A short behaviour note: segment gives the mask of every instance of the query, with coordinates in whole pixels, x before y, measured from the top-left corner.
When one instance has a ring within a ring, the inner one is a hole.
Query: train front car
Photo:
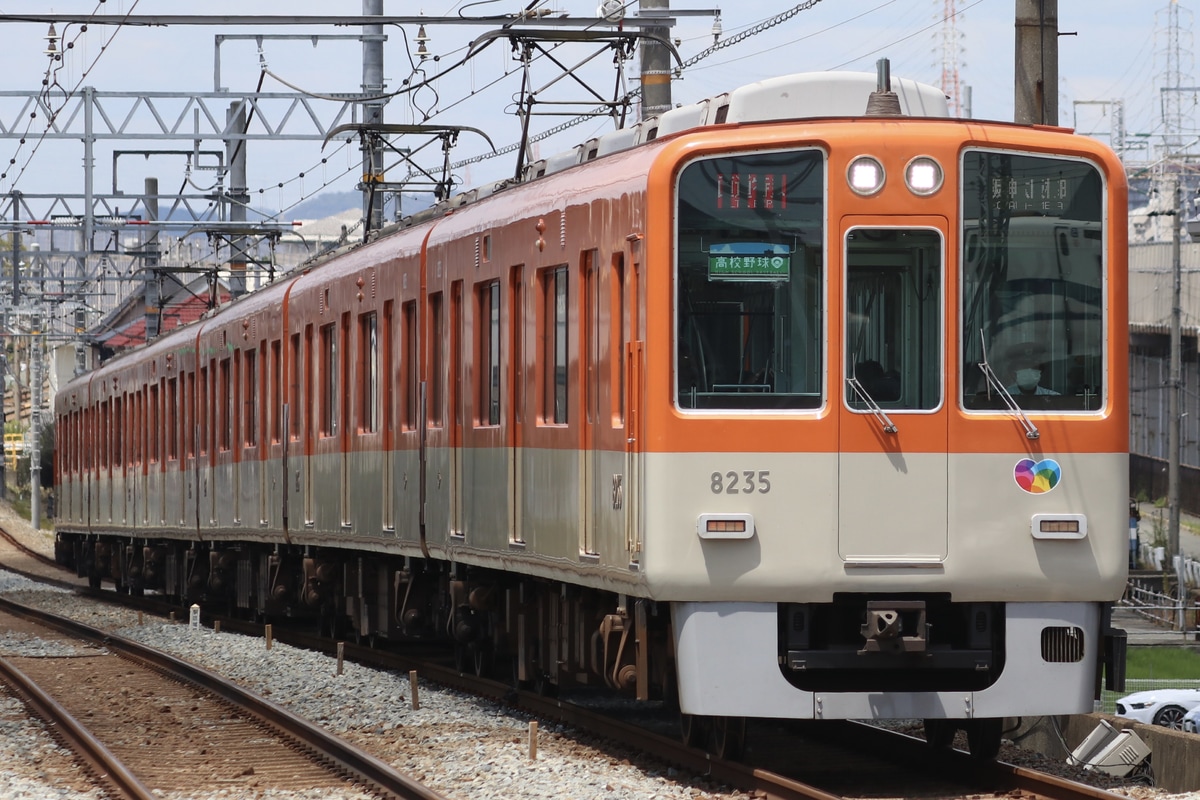
[[[821,719],[923,718],[931,741],[944,744],[962,727],[976,755],[995,756],[1003,717],[1090,712],[1105,665],[1110,678],[1122,674],[1123,638],[1109,626],[1109,608],[1124,590],[1127,483],[1126,189],[1121,165],[1103,145],[1063,130],[933,118],[863,117],[768,123],[694,133],[666,144],[650,178],[651,225],[649,261],[672,266],[650,274],[647,303],[672,313],[648,315],[642,572],[654,600],[671,602],[681,708],[689,738],[715,727],[719,750],[737,751],[746,717]],[[765,85],[760,97],[786,104],[789,90]]]

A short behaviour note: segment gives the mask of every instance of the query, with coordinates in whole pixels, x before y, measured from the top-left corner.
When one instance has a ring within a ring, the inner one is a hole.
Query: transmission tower
[[[956,117],[963,117],[963,102],[959,71],[959,56],[962,51],[961,36],[957,26],[956,0],[943,0],[943,23],[940,37],[942,57],[940,87],[946,95],[951,114]]]
[[[1156,56],[1156,63],[1164,63],[1164,70],[1157,75],[1161,89],[1163,141],[1163,147],[1166,154],[1176,154],[1183,147],[1185,134],[1184,93],[1192,93],[1196,88],[1189,85],[1194,63],[1193,53],[1190,47],[1191,39],[1192,14],[1175,2],[1170,2],[1167,7],[1156,12],[1156,43],[1163,42]],[[1181,21],[1181,14],[1187,14],[1186,26]],[[1163,22],[1165,16],[1165,38]]]

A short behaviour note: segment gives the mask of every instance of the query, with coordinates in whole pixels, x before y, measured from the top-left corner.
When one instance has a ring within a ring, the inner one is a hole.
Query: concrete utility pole
[[[148,342],[158,337],[161,328],[160,311],[161,300],[160,293],[160,283],[158,279],[158,229],[152,226],[149,240],[144,247],[143,259],[144,315],[146,330],[146,341]],[[144,186],[146,214],[148,221],[155,222],[159,217],[158,194],[159,189],[157,178],[145,178]]]
[[[671,82],[673,73],[670,58],[670,51],[660,43],[646,38],[641,46],[642,119],[657,116],[673,108],[672,101]],[[669,0],[640,0],[639,6],[642,11],[657,10],[669,11]],[[670,35],[670,28],[664,27],[645,27],[645,34],[661,37],[665,41]]]
[[[229,166],[229,180],[227,192],[230,202],[230,222],[236,225],[245,225],[249,200],[247,173],[247,152],[248,142],[244,139],[230,139],[226,141],[227,159]],[[230,278],[230,293],[235,299],[246,293],[247,238],[243,236],[235,236],[231,239]],[[238,102],[231,104],[227,112],[227,128],[232,132],[244,134],[247,126],[245,104]]]
[[[1181,234],[1182,209],[1180,176],[1177,172],[1172,179],[1173,212],[1170,218],[1172,223],[1172,294],[1169,369],[1168,404],[1168,570],[1176,557],[1180,558],[1178,590],[1180,601],[1177,612],[1179,629],[1184,631],[1183,604],[1185,590],[1182,578],[1182,555],[1180,551],[1180,469],[1182,372],[1181,361]]]
[[[1058,27],[1057,0],[1016,0],[1015,33],[1015,82],[1014,121],[1020,124],[1058,125]]]
[[[362,90],[365,96],[380,98],[366,101],[363,106],[363,122],[369,125],[376,125],[384,123],[384,107],[387,101],[379,97],[384,93],[383,54],[383,24],[363,25],[363,73]],[[363,136],[363,210],[367,232],[377,231],[383,227],[383,194],[380,188],[384,180],[384,160],[383,143],[379,137]],[[383,14],[383,0],[363,0],[363,15],[379,16]]]

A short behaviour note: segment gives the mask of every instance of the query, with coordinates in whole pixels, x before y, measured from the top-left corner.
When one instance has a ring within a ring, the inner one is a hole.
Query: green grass
[[[1200,683],[1200,652],[1188,649],[1169,647],[1130,647],[1127,653],[1126,678],[1166,680],[1189,680]]]

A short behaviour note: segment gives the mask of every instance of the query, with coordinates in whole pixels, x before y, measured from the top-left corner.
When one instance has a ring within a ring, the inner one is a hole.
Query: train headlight
[[[920,196],[928,196],[937,192],[942,186],[944,174],[940,164],[933,158],[926,156],[918,156],[909,161],[905,170],[905,176],[906,184],[913,193]]]
[[[873,157],[864,155],[856,158],[851,162],[847,171],[847,178],[850,188],[856,193],[862,196],[870,196],[876,194],[882,189],[886,178],[885,171],[881,163]]]

